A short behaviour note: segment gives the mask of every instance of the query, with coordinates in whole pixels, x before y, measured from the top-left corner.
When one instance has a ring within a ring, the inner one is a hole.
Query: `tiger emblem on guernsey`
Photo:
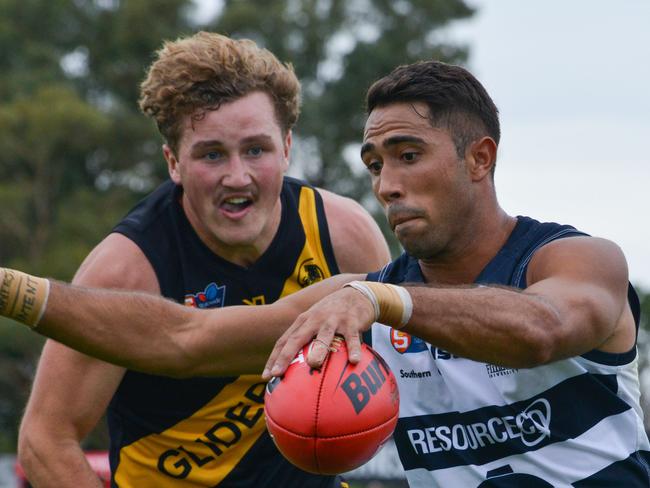
[[[321,268],[315,263],[313,257],[305,260],[300,264],[298,274],[298,282],[301,287],[304,288],[316,282],[324,280],[324,274]]]

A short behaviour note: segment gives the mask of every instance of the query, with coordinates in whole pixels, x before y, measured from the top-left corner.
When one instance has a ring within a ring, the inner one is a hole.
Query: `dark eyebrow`
[[[263,142],[265,143],[272,142],[273,138],[270,136],[266,134],[257,134],[245,138],[241,140],[242,143],[247,144],[251,143],[252,142]]]
[[[406,142],[424,144],[425,140],[421,138],[416,136],[406,135],[399,135],[388,138],[382,144],[385,148]]]
[[[416,136],[406,135],[397,135],[387,139],[383,141],[382,146],[386,148],[397,145],[403,143],[413,143],[424,144],[425,140],[421,138]],[[364,143],[361,148],[361,157],[363,158],[364,154],[375,149],[375,145],[372,143]]]
[[[218,146],[222,146],[223,144],[221,141],[217,140],[201,140],[203,141],[199,141],[192,145],[192,151],[199,150],[205,148],[213,147]]]
[[[224,145],[223,141],[217,140],[203,140],[195,143],[192,147],[192,151],[200,150],[206,148],[216,147],[220,147]],[[244,144],[249,144],[253,142],[260,142],[267,143],[272,141],[272,137],[266,134],[257,134],[250,136],[243,139],[240,142]]]
[[[361,147],[360,153],[362,160],[364,155],[364,154],[373,150],[374,150],[375,146],[373,143],[364,143]]]

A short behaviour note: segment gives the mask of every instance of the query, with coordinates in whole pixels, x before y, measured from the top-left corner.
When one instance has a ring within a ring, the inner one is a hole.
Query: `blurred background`
[[[650,181],[650,157],[646,145],[650,135],[650,30],[650,3],[643,0],[623,0],[615,4],[602,0],[533,0],[525,3],[512,0],[155,0],[0,0],[0,265],[69,281],[86,254],[105,236],[130,207],[167,176],[154,124],[137,111],[138,86],[162,41],[203,30],[250,38],[293,65],[303,85],[303,109],[295,132],[290,174],[361,201],[385,227],[358,156],[364,118],[363,101],[367,86],[399,64],[433,58],[467,66],[483,82],[500,109],[503,135],[496,175],[497,193],[507,212],[573,224],[586,232],[616,240],[628,257],[631,279],[641,294],[645,317],[640,335],[640,363],[644,392],[648,390],[648,315],[650,308],[650,228],[643,218]],[[15,454],[17,429],[43,342],[34,335],[0,318],[0,454]],[[361,473],[368,486],[396,486],[385,479],[401,474],[388,455],[375,482],[372,470]],[[85,441],[87,449],[106,449],[107,437],[103,424]],[[387,231],[395,255],[400,247]],[[650,412],[646,396],[643,407]]]

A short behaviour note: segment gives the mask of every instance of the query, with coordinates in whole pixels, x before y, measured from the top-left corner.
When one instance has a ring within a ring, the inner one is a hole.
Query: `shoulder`
[[[562,320],[564,326],[555,329],[559,349],[564,349],[564,354],[574,353],[577,349],[581,354],[593,348],[603,352],[620,354],[630,352],[635,344],[638,315],[635,316],[635,306],[631,300],[635,295],[629,283],[627,262],[622,251],[615,243],[605,239],[586,236],[576,236],[553,241],[538,249],[532,259],[527,273],[528,287],[525,292],[542,298],[547,303],[551,304],[555,314]]]
[[[385,240],[377,224],[369,213],[358,203],[350,198],[344,197],[323,189],[317,189],[321,196],[336,260],[341,272],[369,272],[380,268],[390,260],[390,254]]]
[[[127,237],[119,233],[111,233],[91,251],[81,265],[74,278],[73,283],[86,286],[109,288],[119,288],[146,291],[159,294],[160,289],[155,272],[151,264],[137,244]]]
[[[557,222],[543,222],[524,216],[518,216],[516,225],[512,232],[510,239],[516,241],[517,248],[521,248],[524,254],[530,253],[531,254],[545,245],[551,242],[575,236],[583,236],[588,235],[583,232],[570,225],[555,223]]]
[[[573,275],[603,280],[627,289],[628,277],[628,269],[626,259],[620,247],[611,240],[583,235],[581,236],[572,236],[554,240],[542,246],[534,253],[527,271],[527,282],[531,284],[552,276]]]
[[[149,232],[152,226],[160,222],[161,217],[166,214],[173,203],[180,198],[182,191],[181,187],[174,184],[170,179],[161,184],[137,203],[113,229],[129,235],[134,232],[139,233]]]

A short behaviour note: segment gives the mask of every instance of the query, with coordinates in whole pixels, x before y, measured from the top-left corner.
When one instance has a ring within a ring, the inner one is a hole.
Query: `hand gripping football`
[[[305,471],[321,474],[336,474],[352,470],[368,461],[391,435],[398,419],[399,399],[396,379],[382,358],[368,346],[362,345],[361,360],[355,365],[348,362],[347,349],[343,340],[337,338],[332,345],[332,349],[320,370],[311,369],[306,362],[308,345],[301,350],[282,377],[273,378],[267,385],[265,400],[265,410],[267,427],[281,453],[292,463]]]

